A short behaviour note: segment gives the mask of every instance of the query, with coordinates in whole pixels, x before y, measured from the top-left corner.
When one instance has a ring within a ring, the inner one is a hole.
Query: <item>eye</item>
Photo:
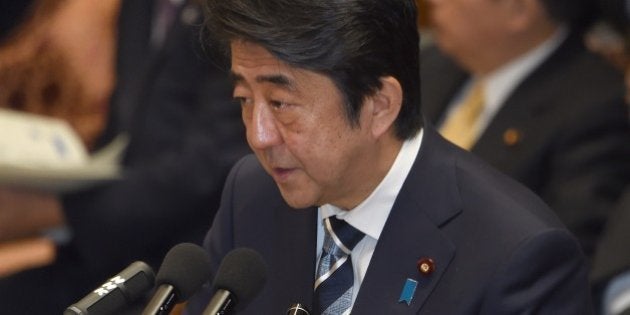
[[[289,103],[282,101],[278,101],[273,100],[269,101],[269,103],[273,108],[278,110],[281,109],[288,107],[291,104],[287,104]]]
[[[234,98],[233,96],[233,101],[241,106],[244,106],[252,103],[251,99],[250,98],[242,97],[235,96]]]

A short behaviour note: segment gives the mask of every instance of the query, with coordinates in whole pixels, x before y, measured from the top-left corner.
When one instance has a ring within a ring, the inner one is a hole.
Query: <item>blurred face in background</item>
[[[457,60],[463,67],[472,72],[482,73],[494,70],[498,66],[507,60],[506,52],[511,50],[514,22],[514,10],[520,0],[428,0],[429,12],[436,43],[443,51]]]

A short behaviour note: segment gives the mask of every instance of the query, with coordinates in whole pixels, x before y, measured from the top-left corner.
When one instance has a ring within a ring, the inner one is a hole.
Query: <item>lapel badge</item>
[[[435,268],[435,264],[432,258],[421,258],[417,263],[417,268],[421,275],[426,276],[428,276],[434,272]]]
[[[521,141],[522,137],[522,133],[517,129],[515,128],[508,128],[503,134],[503,140],[504,144],[511,147],[517,144]]]
[[[409,306],[411,303],[416,289],[418,284],[418,281],[408,278],[405,283],[404,285],[400,296],[398,302],[404,302]]]

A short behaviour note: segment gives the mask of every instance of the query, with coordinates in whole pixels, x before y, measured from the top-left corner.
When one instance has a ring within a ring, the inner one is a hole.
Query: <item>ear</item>
[[[367,107],[371,112],[368,113],[372,121],[370,125],[372,135],[376,138],[380,137],[389,130],[393,128],[394,123],[401,109],[403,97],[403,90],[398,80],[390,76],[380,78],[381,84],[381,88],[366,100],[372,105]]]

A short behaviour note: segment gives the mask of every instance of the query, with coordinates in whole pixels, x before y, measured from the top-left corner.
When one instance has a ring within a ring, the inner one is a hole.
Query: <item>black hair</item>
[[[206,0],[205,10],[206,16],[205,27],[207,32],[226,49],[233,40],[249,41],[262,46],[278,59],[292,66],[324,74],[333,80],[346,99],[346,115],[352,125],[357,125],[363,100],[381,88],[381,77],[392,76],[400,82],[403,90],[403,100],[400,113],[395,123],[396,136],[400,139],[407,139],[415,135],[422,126],[422,117],[420,109],[419,42],[416,20],[417,14],[415,0]]]

